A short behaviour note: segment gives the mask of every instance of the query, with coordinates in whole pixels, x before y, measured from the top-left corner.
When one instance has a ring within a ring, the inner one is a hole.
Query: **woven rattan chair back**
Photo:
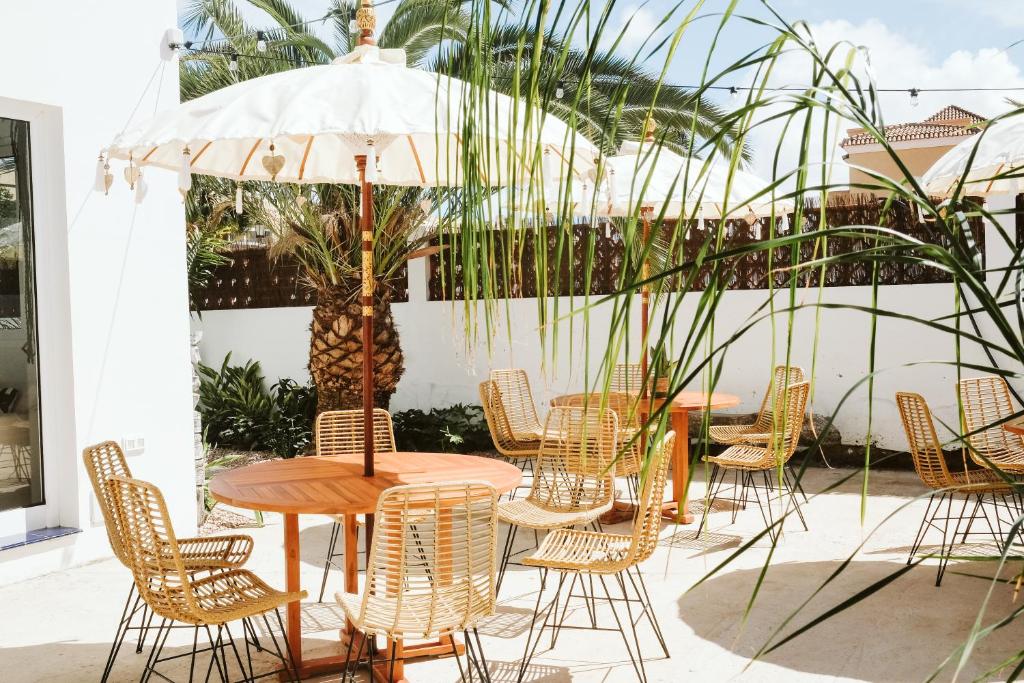
[[[646,475],[643,479],[637,514],[634,520],[633,538],[629,558],[632,563],[639,563],[649,558],[657,546],[661,527],[662,507],[667,478],[668,465],[676,436],[674,431],[670,431],[657,443],[652,446],[651,457]]]
[[[642,440],[635,437],[641,425],[638,395],[619,392],[610,392],[606,394],[576,394],[563,398],[560,406],[581,407],[589,409],[598,409],[602,407],[615,413],[619,429],[618,440],[619,451],[615,463],[616,473],[620,476],[634,475],[640,471],[640,450],[642,446]]]
[[[613,368],[609,388],[611,392],[639,395],[643,392],[644,376],[641,364],[623,363],[625,364],[616,364]]]
[[[497,396],[501,403],[511,434],[518,440],[537,439],[541,431],[541,425],[527,375],[523,369],[491,370],[490,378],[498,389]]]
[[[497,492],[490,484],[475,482],[447,483],[398,486],[382,492],[376,508],[374,532],[357,628],[368,633],[407,634],[422,635],[471,629],[479,619],[495,614]]]
[[[559,405],[549,413],[528,499],[540,507],[550,511],[569,511],[590,509],[609,503],[614,495],[614,461],[617,445],[618,419],[613,411]]]
[[[787,387],[804,381],[804,372],[802,368],[793,366],[779,365],[774,368],[768,387],[765,392],[754,427],[754,431],[767,433],[773,429],[775,411],[782,411],[785,404]]]
[[[83,449],[83,461],[101,511],[110,545],[117,559],[123,564],[129,566],[115,501],[106,483],[107,479],[113,476],[131,477],[132,475],[123,452],[119,445],[112,441],[106,441]]]
[[[927,403],[920,394],[908,392],[897,392],[896,399],[915,469],[923,483],[932,488],[939,489],[954,485],[947,467],[936,432],[931,412]]]
[[[513,434],[509,420],[501,400],[500,391],[496,382],[492,380],[487,380],[479,384],[480,398],[488,428],[496,449],[501,453],[507,455],[519,455],[520,445]]]
[[[777,459],[787,462],[797,448],[805,419],[806,405],[809,393],[809,382],[799,382],[786,387],[782,402],[777,404],[772,419],[774,426],[771,432],[771,438],[767,446],[769,451],[776,454]]]
[[[358,455],[363,454],[364,434],[364,414],[361,409],[350,410],[324,411],[316,417],[314,436],[316,454],[323,456]],[[392,421],[390,414],[385,409],[375,408],[373,412],[373,448],[376,453],[396,452]]]
[[[1004,429],[1001,424],[990,427],[993,423],[1009,418],[1015,413],[1007,383],[1001,376],[985,376],[964,379],[957,383],[957,388],[961,401],[964,426],[968,433],[979,432],[969,436],[970,445],[979,453],[994,461],[1005,460],[1010,453],[1020,454],[1024,453],[1024,443],[1019,435],[1013,434]],[[972,452],[974,459],[979,460]]]
[[[149,483],[122,476],[112,476],[105,481],[116,506],[123,535],[127,563],[135,578],[136,587],[146,604],[161,617],[192,624],[202,623],[172,526],[164,498],[157,487]]]

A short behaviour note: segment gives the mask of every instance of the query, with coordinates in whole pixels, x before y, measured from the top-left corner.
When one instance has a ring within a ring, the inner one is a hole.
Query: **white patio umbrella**
[[[125,174],[131,184],[138,182],[140,166],[154,166],[179,171],[179,190],[189,190],[192,172],[231,179],[299,183],[356,183],[361,184],[363,389],[365,433],[372,433],[373,387],[373,184],[458,187],[469,172],[491,185],[509,184],[534,172],[532,159],[543,158],[542,173],[552,178],[592,175],[597,149],[562,122],[507,96],[474,88],[458,79],[406,67],[402,50],[380,50],[374,45],[372,8],[364,0],[356,17],[361,29],[360,47],[334,63],[277,73],[230,86],[173,108],[119,135],[107,150],[108,157],[129,161]],[[364,468],[367,477],[373,474],[372,439],[365,439]],[[112,181],[107,167],[105,177],[97,177],[97,190]],[[467,121],[478,133],[466,141]],[[473,151],[469,167],[463,157],[465,148]]]
[[[1024,115],[1011,118],[997,120],[978,136],[972,136],[953,147],[933,164],[922,178],[922,185],[929,194],[935,196],[948,196],[966,172],[964,194],[976,196],[1001,193],[1017,194],[1024,191],[1024,177],[996,177],[1024,167]],[[973,153],[974,157],[969,172],[967,166]]]
[[[596,201],[596,212],[610,216],[631,216],[644,209],[654,215],[664,212],[665,218],[677,218],[700,214],[707,218],[763,217],[771,214],[773,203],[761,195],[771,183],[745,171],[735,168],[730,179],[727,164],[722,160],[705,160],[680,156],[668,148],[658,146],[650,128],[644,143],[628,141],[621,145],[619,155],[605,158],[603,182],[599,184]],[[776,213],[792,208],[792,202],[774,202]]]

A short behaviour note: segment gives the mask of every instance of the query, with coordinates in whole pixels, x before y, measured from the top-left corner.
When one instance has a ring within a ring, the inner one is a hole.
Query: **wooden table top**
[[[739,397],[731,394],[716,392],[709,395],[703,392],[691,391],[684,391],[675,396],[668,409],[669,413],[686,412],[692,410],[715,409],[732,407],[739,405],[741,401]],[[557,396],[551,400],[552,405],[573,404],[578,404],[586,394],[580,393]],[[655,397],[654,404],[656,410],[664,403],[664,399]],[[591,393],[592,400],[600,400],[601,393]]]
[[[1010,432],[1020,435],[1024,436],[1024,418],[1012,421],[1011,421],[1004,424],[1004,429]]]
[[[350,456],[311,456],[262,462],[218,474],[210,482],[209,491],[217,501],[245,509],[295,514],[365,514],[374,512],[378,498],[384,490],[397,485],[454,481],[482,481],[492,484],[500,494],[510,490],[520,483],[522,474],[519,468],[498,459],[468,455],[414,452],[378,453],[375,458],[375,477],[363,477],[362,454]]]

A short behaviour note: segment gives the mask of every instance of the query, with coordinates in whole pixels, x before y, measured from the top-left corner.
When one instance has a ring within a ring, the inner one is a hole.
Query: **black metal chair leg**
[[[141,598],[136,595],[135,584],[132,580],[130,587],[129,593],[122,612],[115,635],[101,679],[101,683],[106,683],[112,670],[115,661],[128,630],[131,620],[135,613],[139,602]]]
[[[333,563],[333,560],[336,555],[336,546],[338,538],[340,534],[340,522],[334,521],[332,526],[330,539],[327,552],[322,579],[321,586],[318,598],[318,602],[323,602],[323,598],[330,569]]]

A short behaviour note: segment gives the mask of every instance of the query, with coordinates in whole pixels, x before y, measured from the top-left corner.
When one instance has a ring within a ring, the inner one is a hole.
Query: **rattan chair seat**
[[[465,630],[483,618],[493,614],[493,609],[489,608],[489,596],[480,593],[471,581],[464,580],[450,585],[437,587],[433,594],[420,593],[400,596],[374,595],[370,598],[365,617],[359,623],[359,630],[370,635],[387,635],[392,638],[429,639],[455,631]],[[362,595],[338,592],[335,596],[347,619],[355,623],[360,617],[363,599]],[[472,596],[469,600],[470,612],[465,611],[467,594]],[[441,626],[431,628],[430,623]]]
[[[972,469],[965,472],[950,472],[950,478],[954,485],[963,490],[973,493],[985,493],[1008,494],[1012,493],[1012,487],[994,471],[986,469]]]
[[[769,469],[777,465],[777,459],[772,451],[762,446],[740,444],[732,446],[722,453],[716,456],[710,456],[703,458],[707,462],[734,469],[761,470]]]
[[[535,529],[553,529],[563,527],[590,524],[611,508],[613,503],[611,499],[600,505],[586,509],[550,509],[529,498],[499,502],[498,513],[499,521],[509,524]]]
[[[718,425],[709,427],[709,435],[712,440],[719,443],[732,445],[759,441],[764,442],[769,438],[770,433],[759,431],[757,425]]]
[[[180,615],[174,618],[179,621],[196,624],[218,624],[260,614],[285,605],[290,602],[303,599],[306,595],[305,591],[295,592],[286,592],[277,590],[271,587],[250,571],[240,569],[216,574],[192,582],[191,585],[199,610],[194,616]]]
[[[539,549],[532,555],[523,560],[523,564],[530,566],[545,567],[561,571],[574,571],[615,574],[630,565],[627,561],[633,536],[627,535],[603,533],[570,529],[559,529],[546,536]]]

